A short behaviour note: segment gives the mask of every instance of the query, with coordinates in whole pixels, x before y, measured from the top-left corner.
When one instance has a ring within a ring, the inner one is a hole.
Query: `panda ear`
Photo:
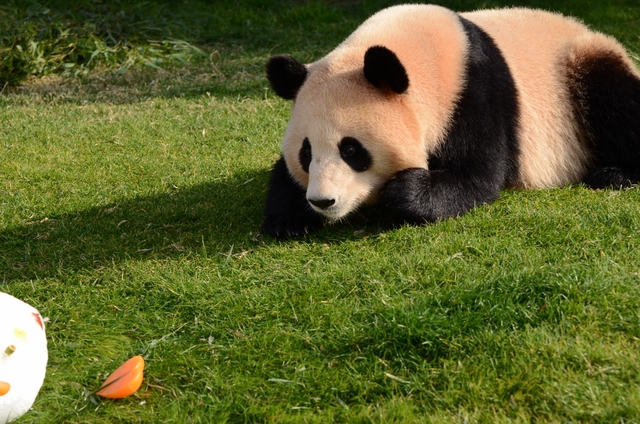
[[[409,84],[409,80],[405,69],[395,53],[383,46],[372,46],[366,52],[364,58],[364,75],[368,82],[378,89],[384,90],[389,89],[398,94],[404,93],[408,88]]]
[[[296,96],[298,91],[306,79],[308,72],[306,66],[296,60],[290,56],[286,55],[278,55],[270,58],[266,66],[267,77],[272,87],[277,95],[287,100],[293,100]]]

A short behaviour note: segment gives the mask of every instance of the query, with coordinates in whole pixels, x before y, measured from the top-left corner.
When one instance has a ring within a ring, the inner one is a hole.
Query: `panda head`
[[[306,197],[311,207],[330,220],[340,219],[363,204],[374,202],[380,189],[397,171],[412,167],[426,167],[426,160],[417,119],[411,99],[408,76],[404,66],[392,51],[382,46],[374,46],[367,49],[354,48],[340,54],[330,54],[318,62],[305,66],[289,56],[272,56],[267,65],[267,76],[273,89],[280,97],[294,101],[292,113],[282,144],[282,152],[290,174],[306,191]]]

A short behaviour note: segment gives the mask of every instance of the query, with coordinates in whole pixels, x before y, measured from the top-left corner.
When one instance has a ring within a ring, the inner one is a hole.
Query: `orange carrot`
[[[119,367],[108,377],[101,387],[96,393],[100,396],[112,399],[119,399],[130,395],[137,391],[141,385],[143,378],[143,372],[145,364],[144,359],[140,356],[134,356]]]
[[[10,387],[11,387],[9,383],[2,381],[0,381],[0,396],[2,396],[6,394],[10,391]]]

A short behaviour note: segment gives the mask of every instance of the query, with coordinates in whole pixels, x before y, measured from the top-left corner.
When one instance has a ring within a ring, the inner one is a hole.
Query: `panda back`
[[[595,34],[577,20],[557,14],[539,10],[515,8],[511,9],[485,10],[461,14],[466,18],[477,24],[492,37],[505,58],[514,79],[519,99],[519,118],[518,137],[520,153],[519,168],[519,177],[513,185],[520,188],[543,188],[578,182],[584,177],[591,158],[586,134],[580,123],[578,111],[572,97],[572,88],[568,81],[568,62],[579,46],[586,44],[598,49],[604,36],[593,38]],[[618,45],[612,39],[604,44]]]

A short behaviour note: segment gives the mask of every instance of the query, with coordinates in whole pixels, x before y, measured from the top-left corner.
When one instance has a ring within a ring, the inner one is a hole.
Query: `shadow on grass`
[[[20,280],[49,277],[89,269],[97,269],[125,260],[174,258],[194,253],[212,256],[228,252],[231,245],[239,246],[256,243],[263,214],[264,195],[269,170],[241,174],[222,182],[200,185],[159,194],[127,200],[104,207],[95,207],[63,215],[42,217],[21,226],[0,230],[0,284]]]

